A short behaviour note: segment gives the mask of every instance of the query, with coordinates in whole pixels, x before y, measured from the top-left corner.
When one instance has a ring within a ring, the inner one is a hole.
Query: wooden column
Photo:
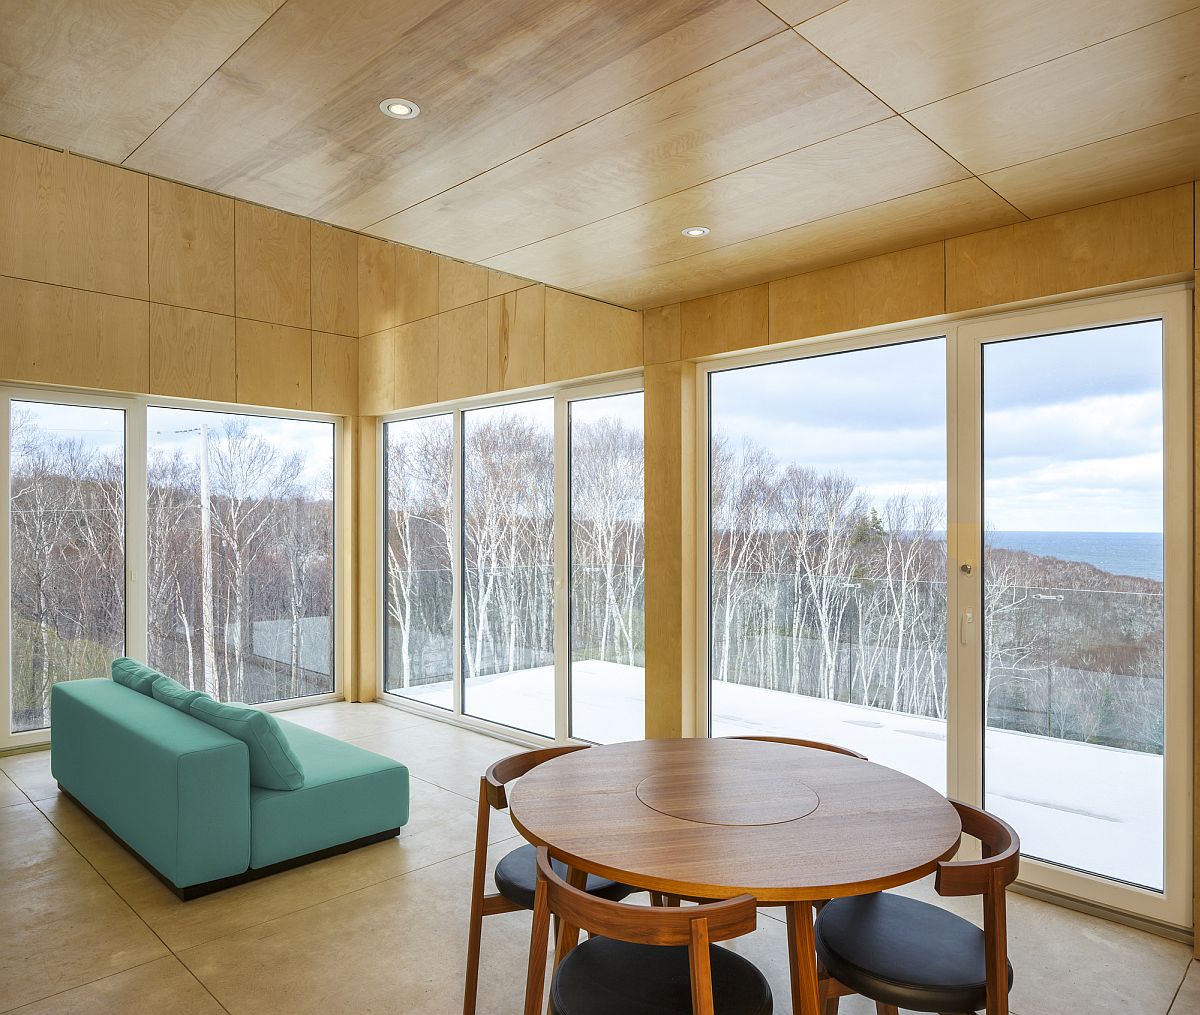
[[[359,702],[373,702],[379,691],[381,661],[378,656],[377,601],[377,577],[379,564],[377,550],[377,489],[376,446],[379,423],[376,417],[363,416],[356,419],[354,447],[354,530],[353,543],[356,565],[353,628],[355,666],[347,678],[346,695],[348,700]]]
[[[692,363],[677,361],[645,367],[645,479],[646,737],[651,738],[695,736],[696,640],[696,472],[695,367]]]

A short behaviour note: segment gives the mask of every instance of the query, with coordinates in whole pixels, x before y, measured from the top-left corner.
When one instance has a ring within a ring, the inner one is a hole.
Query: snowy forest
[[[147,583],[150,664],[185,684],[224,700],[262,701],[332,690],[333,503],[331,479],[305,484],[299,455],[282,451],[243,418],[219,416],[212,427],[195,428],[197,452],[151,447],[148,464]],[[48,725],[50,688],[56,680],[106,675],[112,658],[125,652],[125,550],[124,457],[119,448],[102,449],[41,426],[30,412],[17,409],[12,418],[11,534],[14,729],[33,729]]]

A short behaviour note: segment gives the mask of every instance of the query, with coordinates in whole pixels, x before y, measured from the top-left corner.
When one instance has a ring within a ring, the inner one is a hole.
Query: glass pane
[[[985,762],[986,806],[1019,828],[1024,851],[1031,856],[1159,890],[1163,887],[1163,745],[1164,687],[1162,326],[1158,321],[990,344],[983,349],[985,578],[984,661],[987,719]]]
[[[46,728],[50,723],[50,690],[57,681],[109,675],[111,661],[125,652],[125,416],[123,410],[15,401],[11,402],[11,481],[10,500],[12,679],[11,727],[14,732]]]
[[[944,339],[936,339],[739,369],[711,375],[711,533],[710,661],[712,732],[783,735],[841,744],[944,790],[946,774],[946,460]]]
[[[150,664],[192,688],[205,690],[217,699],[259,703],[333,691],[334,625],[334,429],[331,423],[170,408],[148,408],[148,575]]]
[[[385,426],[386,580],[385,622],[386,644],[384,664],[385,690],[447,709],[453,709],[453,491],[452,478],[453,428],[450,414],[389,423]]]
[[[553,496],[554,492],[553,399],[464,411],[463,415],[463,640],[464,711],[471,715],[546,736],[554,736]]]
[[[641,392],[570,402],[570,657],[571,735],[601,744],[644,738],[645,694],[643,510],[643,396]]]

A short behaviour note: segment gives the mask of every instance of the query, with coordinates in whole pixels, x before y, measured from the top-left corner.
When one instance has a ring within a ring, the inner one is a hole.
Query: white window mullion
[[[555,740],[563,743],[570,735],[570,530],[570,409],[568,400],[560,394],[555,401],[554,444],[554,600],[555,720]]]
[[[0,609],[4,609],[4,616],[0,620],[0,700],[3,706],[3,720],[0,724],[0,746],[11,746],[12,704],[11,684],[12,654],[10,639],[11,616],[10,551],[11,534],[10,523],[10,428],[11,398],[5,394],[0,396]]]
[[[463,715],[463,707],[464,598],[463,594],[464,570],[463,523],[464,515],[464,502],[463,465],[465,449],[463,439],[463,420],[461,411],[455,411],[452,415],[452,496],[453,554],[451,579],[452,593],[453,681],[452,694],[453,711],[455,715]]]
[[[126,409],[125,490],[126,631],[126,655],[148,663],[148,549],[147,526],[148,510],[147,407],[145,403],[137,403]]]

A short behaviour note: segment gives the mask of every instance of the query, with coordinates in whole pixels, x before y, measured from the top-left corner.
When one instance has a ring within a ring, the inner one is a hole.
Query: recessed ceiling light
[[[691,238],[696,238],[706,236],[710,234],[710,228],[702,226],[685,227],[682,231],[682,235]]]
[[[381,102],[379,107],[384,114],[397,119],[411,119],[417,117],[421,112],[420,108],[416,103],[406,99],[390,98]]]

